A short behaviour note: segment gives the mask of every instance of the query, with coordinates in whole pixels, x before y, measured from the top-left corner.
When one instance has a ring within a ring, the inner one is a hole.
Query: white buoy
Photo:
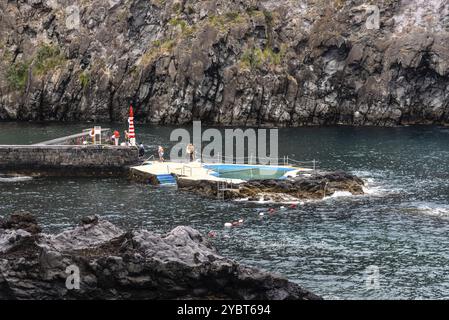
[[[281,206],[280,209],[285,209],[285,206]]]
[[[244,222],[243,218],[242,220],[241,218],[238,222],[241,224]]]
[[[228,222],[224,224],[224,227],[227,228],[232,228],[232,223],[230,223]]]
[[[261,212],[260,211],[259,216],[263,216],[264,214],[265,213]]]

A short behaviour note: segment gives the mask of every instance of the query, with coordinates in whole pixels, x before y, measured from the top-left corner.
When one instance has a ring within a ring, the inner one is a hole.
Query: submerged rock
[[[192,228],[181,226],[162,236],[146,230],[126,232],[107,221],[90,217],[82,222],[79,226],[56,235],[34,234],[18,228],[25,226],[31,220],[29,215],[14,215],[15,224],[2,224],[0,231],[0,299],[320,299],[316,295],[281,277],[252,267],[245,266],[219,255],[214,248],[199,232]],[[79,288],[73,285],[69,276],[78,272],[80,277]]]
[[[256,201],[291,202],[296,200],[315,199],[321,199],[325,197],[333,195],[336,191],[345,191],[355,195],[359,195],[364,194],[363,188],[364,182],[356,176],[345,172],[338,171],[336,172],[319,172],[308,174],[301,174],[296,177],[279,180],[272,179],[262,180],[253,180],[239,184],[227,185],[223,193],[225,199],[234,199],[245,198],[251,201]],[[210,197],[218,197],[217,183],[212,181],[179,179],[178,184],[179,189],[193,192]]]
[[[36,218],[30,213],[25,211],[20,211],[12,214],[8,219],[4,221],[0,220],[0,228],[6,229],[21,230],[27,231],[31,234],[36,234],[42,231],[37,222]]]

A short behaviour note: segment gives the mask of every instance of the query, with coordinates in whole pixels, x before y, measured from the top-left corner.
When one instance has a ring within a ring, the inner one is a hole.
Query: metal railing
[[[281,158],[266,158],[270,163],[260,163],[257,158],[251,155],[248,157],[242,157],[218,155],[216,157],[208,159],[216,162],[213,163],[246,164],[251,165],[251,164],[255,165],[259,164],[264,165],[278,165],[299,167],[316,170],[318,166],[318,161],[314,160],[306,161],[301,161],[288,157],[290,156],[285,156]]]
[[[216,157],[212,157],[208,158],[204,157],[197,157],[201,163],[235,164],[254,165],[258,165],[277,166],[281,165],[307,169],[317,170],[319,162],[315,160],[305,161],[300,161],[292,158],[287,155],[280,158],[272,158],[268,157],[266,158],[269,163],[261,163],[258,158],[252,155],[248,157],[227,156],[218,154]],[[191,163],[190,159],[177,159],[169,161],[179,163]],[[143,162],[145,163],[156,158],[152,155]],[[191,171],[192,167],[187,166]]]

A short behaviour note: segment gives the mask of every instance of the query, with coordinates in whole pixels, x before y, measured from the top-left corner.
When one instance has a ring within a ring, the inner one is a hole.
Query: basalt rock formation
[[[445,0],[394,0],[376,1],[354,0],[107,0],[18,0],[0,2],[0,120],[124,120],[130,103],[134,104],[138,121],[162,124],[183,124],[199,119],[209,123],[229,125],[270,125],[289,126],[329,124],[370,125],[390,125],[449,122],[449,3]]]
[[[344,172],[318,172],[311,174],[301,174],[296,177],[290,178],[283,180],[253,180],[236,185],[227,184],[223,192],[224,199],[247,199],[250,201],[258,201],[262,199],[266,201],[283,202],[305,200],[322,199],[327,196],[332,196],[336,191],[348,192],[354,195],[359,195],[364,194],[363,188],[364,184],[363,180],[354,175]],[[179,179],[178,186],[180,190],[192,192],[209,197],[218,197],[219,192],[217,183],[212,181]]]
[[[207,240],[197,231],[189,227],[177,227],[167,234],[160,236],[146,230],[126,232],[110,223],[95,216],[83,218],[79,226],[56,235],[42,234],[33,217],[28,214],[18,213],[0,224],[0,299],[308,299],[319,299],[319,297],[302,288],[298,285],[278,276],[254,268],[241,265],[227,258],[221,257]],[[79,287],[76,278],[79,274]]]

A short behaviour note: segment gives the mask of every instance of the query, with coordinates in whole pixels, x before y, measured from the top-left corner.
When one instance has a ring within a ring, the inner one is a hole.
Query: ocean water
[[[291,128],[279,130],[279,154],[306,161],[316,159],[321,169],[331,170],[340,169],[355,173],[366,181],[365,196],[353,196],[340,192],[323,200],[306,202],[295,209],[280,209],[282,205],[240,202],[222,202],[179,191],[173,188],[156,188],[119,179],[14,179],[0,176],[0,216],[4,217],[17,210],[23,209],[33,212],[48,232],[57,232],[74,225],[84,215],[97,214],[125,228],[146,228],[159,233],[167,232],[179,225],[189,225],[205,233],[214,230],[218,236],[212,240],[221,254],[245,263],[281,274],[327,299],[449,299],[449,128],[440,127],[364,128],[338,127],[321,128]],[[89,124],[30,124],[0,123],[0,144],[33,143],[77,132]],[[151,154],[156,154],[158,145],[169,147],[175,143],[168,141],[173,128],[144,125],[136,128],[139,141],[144,143]],[[243,226],[225,230],[224,223],[244,219]],[[124,130],[122,126],[107,123],[108,127]],[[271,206],[277,211],[270,216],[267,211]]]

